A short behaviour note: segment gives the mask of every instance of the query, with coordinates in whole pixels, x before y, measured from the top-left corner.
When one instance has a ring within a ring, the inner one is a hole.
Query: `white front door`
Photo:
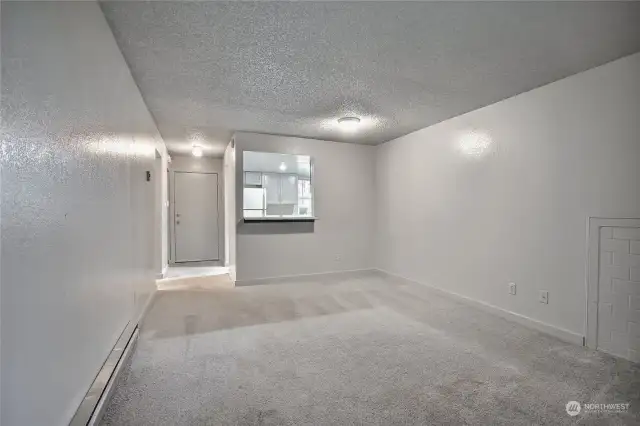
[[[175,232],[175,262],[181,262],[219,260],[218,215],[218,175],[214,173],[175,172],[174,179],[174,196],[175,206],[174,210]]]

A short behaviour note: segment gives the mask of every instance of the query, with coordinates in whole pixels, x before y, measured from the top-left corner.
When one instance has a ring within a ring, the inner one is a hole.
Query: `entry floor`
[[[163,279],[156,280],[158,290],[203,290],[214,289],[220,287],[233,287],[234,285],[228,274],[229,270],[228,267],[208,266],[185,266],[175,267],[173,266],[168,268],[167,277]]]
[[[220,275],[227,274],[229,271],[228,267],[214,266],[170,266],[167,270],[167,274],[164,280],[176,279],[181,278],[200,276],[207,276]]]
[[[105,425],[462,425],[602,424],[621,425],[640,423],[640,366],[591,350],[570,344],[468,306],[418,284],[399,283],[377,275],[313,280],[247,287],[161,291],[144,321],[138,346],[130,366],[121,379],[101,423]],[[569,416],[564,408],[569,400],[584,403],[632,403],[627,413],[581,413],[576,417]]]

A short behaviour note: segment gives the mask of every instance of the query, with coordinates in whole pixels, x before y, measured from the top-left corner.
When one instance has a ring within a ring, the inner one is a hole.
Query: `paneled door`
[[[175,172],[174,182],[175,262],[186,262],[219,260],[218,195],[218,175],[214,173],[180,172]]]
[[[640,362],[640,228],[622,227],[601,227],[600,232],[600,258],[599,275],[597,347],[605,352],[628,359],[635,362]]]
[[[588,347],[600,350],[636,362],[640,362],[640,219],[624,218],[593,218],[589,218],[588,282],[587,327],[586,343]]]

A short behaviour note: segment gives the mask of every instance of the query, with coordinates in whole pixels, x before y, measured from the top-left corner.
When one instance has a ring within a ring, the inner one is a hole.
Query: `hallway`
[[[497,425],[574,424],[574,419],[565,414],[565,403],[577,397],[586,401],[636,400],[640,389],[640,366],[581,347],[575,346],[461,304],[423,286],[364,273],[333,279],[323,278],[230,289],[161,292],[143,324],[141,335],[131,366],[121,379],[101,424],[105,426],[164,425],[359,425],[490,424]],[[638,414],[634,405],[631,412],[612,418],[593,416],[583,418],[587,424],[631,424]]]

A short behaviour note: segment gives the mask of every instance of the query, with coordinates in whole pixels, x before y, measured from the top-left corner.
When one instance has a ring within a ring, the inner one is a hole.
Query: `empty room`
[[[0,6],[0,104],[2,136],[0,155],[0,422],[1,426],[506,425],[640,425],[640,2],[630,1],[256,1],[1,1]]]

